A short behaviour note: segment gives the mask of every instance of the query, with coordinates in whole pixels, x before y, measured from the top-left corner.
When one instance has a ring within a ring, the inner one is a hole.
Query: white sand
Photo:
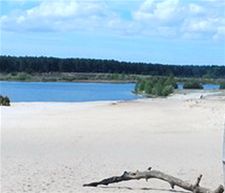
[[[222,163],[222,151],[223,129],[225,109],[225,102],[224,97],[207,97],[198,100],[200,95],[176,95],[168,99],[148,99],[126,102],[61,103],[15,103],[10,107],[1,107],[2,173],[1,177],[2,185],[2,192],[6,193],[35,192],[61,192],[65,193],[92,192],[98,193],[103,192],[164,192],[169,189],[168,184],[157,180],[143,181],[133,181],[116,184],[108,187],[90,188],[84,188],[81,184],[120,174],[125,170],[132,171],[137,169],[144,170],[150,166],[194,183],[198,174],[203,174],[202,185],[213,189],[223,182]]]

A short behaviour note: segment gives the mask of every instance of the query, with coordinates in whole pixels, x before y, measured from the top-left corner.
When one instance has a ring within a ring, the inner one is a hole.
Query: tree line
[[[113,60],[95,59],[73,58],[66,58],[66,59],[51,57],[36,57],[26,56],[22,57],[8,56],[0,56],[0,71],[4,73],[18,72],[35,73],[63,72],[94,73],[110,73],[131,74],[135,74],[165,76],[188,77],[193,77],[216,78],[225,78],[225,66],[218,66],[214,65],[210,66],[180,65],[170,65],[158,64],[135,62],[126,62]]]

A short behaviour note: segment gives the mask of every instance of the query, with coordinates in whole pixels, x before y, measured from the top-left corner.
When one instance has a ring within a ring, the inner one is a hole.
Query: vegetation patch
[[[190,80],[192,81],[185,82],[183,86],[184,89],[203,89],[203,85],[198,81],[194,80]]]
[[[10,100],[6,95],[5,97],[1,95],[0,96],[0,106],[10,106]]]
[[[220,85],[220,89],[225,89],[225,82],[221,82]]]
[[[165,78],[161,77],[153,77],[151,78],[141,79],[140,78],[136,84],[135,89],[135,93],[140,94],[151,97],[163,96],[167,96],[174,92],[174,89],[178,87],[177,86],[176,82],[173,77],[169,77]]]

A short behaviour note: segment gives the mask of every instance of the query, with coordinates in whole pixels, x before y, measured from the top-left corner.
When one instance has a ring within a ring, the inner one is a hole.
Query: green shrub
[[[119,80],[120,76],[119,74],[115,73],[114,72],[111,76],[111,79],[114,80]]]
[[[152,90],[152,94],[156,96],[162,96],[163,85],[162,82],[161,83],[159,79],[158,82],[155,83]]]
[[[62,79],[64,81],[69,81],[69,82],[74,80],[75,78],[72,76],[63,76]]]
[[[0,95],[0,106],[10,106],[10,100],[6,95],[5,97]]]
[[[138,90],[139,91],[143,92],[145,88],[145,80],[141,80],[141,82],[137,85],[139,85]]]
[[[225,82],[221,82],[223,83],[220,83],[220,89],[225,89]]]
[[[172,85],[173,88],[176,89],[178,88],[177,84],[175,80],[171,75],[170,77],[169,77],[166,79],[164,84],[167,85]]]
[[[23,81],[27,81],[31,79],[31,76],[29,74],[22,72],[20,73],[19,73],[15,76],[15,80]]]
[[[12,71],[11,76],[17,76],[17,72],[13,72]]]
[[[167,96],[172,93],[173,93],[174,89],[175,88],[171,85],[168,85],[164,87],[162,91],[162,96]]]
[[[152,93],[153,85],[152,81],[148,79],[146,80],[145,80],[144,84],[145,82],[144,87],[144,89],[143,89],[146,94],[151,94]]]
[[[186,82],[184,83],[183,88],[186,89],[203,89],[203,87],[201,83],[197,81],[191,80],[193,81]]]
[[[177,86],[177,85],[173,77],[164,78],[160,77],[153,77],[151,78],[143,79],[139,79],[135,87],[135,92],[149,96],[167,96],[172,93]]]

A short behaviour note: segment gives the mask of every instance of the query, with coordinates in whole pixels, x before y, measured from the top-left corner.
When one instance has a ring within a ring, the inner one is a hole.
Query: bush
[[[220,83],[220,89],[225,89],[225,82],[221,82],[223,83]]]
[[[0,95],[0,106],[10,106],[10,100],[6,95],[5,97]]]
[[[197,81],[192,81],[194,80],[184,83],[183,88],[186,89],[203,89],[203,87],[201,83]]]
[[[144,90],[146,94],[151,94],[152,93],[153,85],[151,81],[150,80],[146,80],[144,86]]]
[[[145,82],[146,84],[145,80],[141,80],[138,84],[138,86],[137,90],[143,92],[145,88]]]
[[[162,95],[163,85],[162,83],[159,79],[158,82],[155,83],[153,87],[151,95],[152,94],[156,96],[164,96]]]
[[[135,91],[137,93],[144,94],[148,96],[167,96],[171,94],[177,86],[177,85],[173,77],[164,78],[160,77],[151,77],[153,78],[143,79],[139,79],[137,83],[136,82]]]
[[[167,96],[172,93],[173,93],[174,89],[174,87],[172,85],[168,85],[164,87],[161,94],[163,95],[161,96]]]
[[[23,81],[28,81],[32,78],[31,77],[29,74],[22,72],[20,73],[18,73],[15,77],[16,80]]]

